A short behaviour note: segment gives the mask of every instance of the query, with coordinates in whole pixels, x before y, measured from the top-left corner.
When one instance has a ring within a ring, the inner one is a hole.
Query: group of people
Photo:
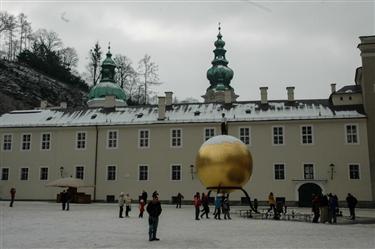
[[[202,193],[202,196],[198,191],[194,196],[193,202],[195,209],[195,220],[201,220],[205,215],[208,220],[209,218],[208,214],[210,213],[209,206],[209,198],[208,194]],[[224,219],[231,219],[230,214],[229,194],[223,195],[222,193],[218,193],[215,198],[215,210],[213,214],[215,219],[221,219],[221,213],[223,213],[224,217]],[[203,207],[201,211],[201,206]]]
[[[143,214],[145,210],[146,202],[147,204],[146,210],[149,215],[148,221],[149,225],[149,241],[159,241],[160,239],[156,237],[157,230],[158,226],[159,217],[162,211],[161,205],[159,199],[159,195],[157,191],[154,191],[152,195],[152,200],[147,203],[147,199],[148,195],[146,191],[143,191],[140,197],[139,202],[139,213],[138,217],[143,219]],[[129,194],[124,195],[124,192],[121,192],[118,199],[119,207],[119,218],[124,218],[123,216],[124,204],[126,208],[125,211],[125,217],[129,217],[129,213],[131,210],[131,204],[132,200]]]

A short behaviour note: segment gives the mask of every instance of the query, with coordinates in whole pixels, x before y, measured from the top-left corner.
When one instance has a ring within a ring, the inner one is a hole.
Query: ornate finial
[[[110,41],[108,44],[108,50],[110,53]]]
[[[221,30],[221,24],[222,23],[218,22],[218,27],[219,33]]]

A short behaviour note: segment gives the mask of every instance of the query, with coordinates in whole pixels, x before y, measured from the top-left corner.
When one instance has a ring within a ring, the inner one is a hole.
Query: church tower
[[[231,104],[229,103],[235,102],[238,96],[234,93],[234,89],[229,85],[234,75],[233,70],[227,66],[229,62],[227,61],[225,56],[226,52],[226,49],[224,49],[225,43],[222,39],[221,31],[221,27],[219,25],[217,39],[214,44],[216,48],[213,51],[215,56],[212,62],[212,66],[207,72],[207,79],[209,80],[210,84],[206,91],[206,94],[202,96],[205,103],[209,103],[213,102]]]
[[[115,78],[115,73],[116,63],[113,61],[111,52],[110,51],[110,47],[108,47],[108,51],[105,59],[102,64],[101,69],[101,79],[99,83],[91,88],[90,92],[88,97],[89,99],[87,103],[89,107],[113,107],[126,106],[127,97],[124,90],[116,83]]]

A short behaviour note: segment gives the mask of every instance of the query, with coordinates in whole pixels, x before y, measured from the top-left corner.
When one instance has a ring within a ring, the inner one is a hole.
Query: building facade
[[[362,69],[357,70],[356,85],[348,86],[336,91],[334,84],[329,99],[298,100],[294,98],[294,87],[287,87],[285,100],[278,101],[268,100],[267,87],[260,88],[260,100],[239,102],[230,81],[234,72],[228,68],[222,36],[219,31],[218,39],[215,43],[215,58],[207,74],[210,84],[204,96],[204,103],[190,103],[178,104],[172,103],[172,92],[167,92],[166,96],[160,97],[158,105],[125,106],[126,94],[115,86],[112,61],[109,52],[102,68],[106,70],[105,77],[89,95],[89,108],[84,110],[54,109],[42,108],[34,110],[14,111],[0,116],[0,199],[9,199],[9,188],[16,187],[18,199],[33,200],[53,200],[60,190],[44,186],[49,181],[68,176],[81,178],[88,184],[96,187],[81,190],[91,195],[94,201],[107,201],[117,197],[120,192],[125,192],[136,198],[144,189],[148,192],[159,191],[161,200],[168,201],[180,191],[188,201],[193,193],[206,191],[196,176],[195,157],[202,143],[213,136],[221,134],[220,126],[223,112],[228,121],[229,134],[240,139],[247,145],[253,156],[253,173],[250,180],[244,187],[251,197],[266,201],[269,191],[291,203],[307,204],[313,191],[337,194],[342,201],[349,192],[355,195],[361,204],[374,205],[374,133],[374,87],[375,58],[372,51],[375,41],[375,37],[361,37]],[[240,200],[242,193],[237,191],[231,194],[231,200]]]

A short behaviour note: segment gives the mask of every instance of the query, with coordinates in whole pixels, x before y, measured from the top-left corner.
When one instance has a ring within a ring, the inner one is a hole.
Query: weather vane
[[[108,49],[110,52],[110,41],[108,44]]]
[[[218,22],[218,29],[220,33],[221,28],[220,24],[221,26],[221,22]]]

